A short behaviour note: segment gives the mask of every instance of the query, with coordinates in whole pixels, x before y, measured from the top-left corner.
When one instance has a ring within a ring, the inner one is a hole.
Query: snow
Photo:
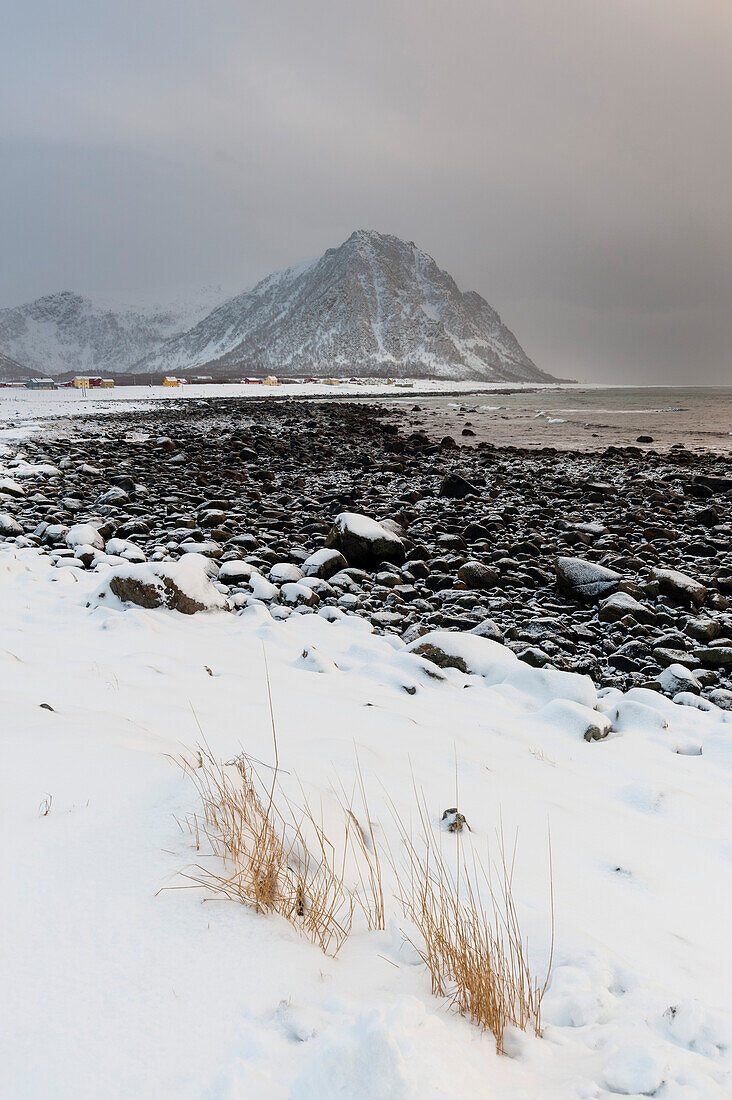
[[[68,547],[74,549],[80,546],[90,546],[96,549],[103,550],[105,546],[105,542],[96,527],[89,523],[82,523],[71,526],[66,535],[66,543]],[[114,549],[109,551],[114,554]]]
[[[488,639],[439,632],[438,643],[469,659],[470,672],[437,668],[357,616],[294,612],[278,623],[263,604],[184,616],[170,610],[96,606],[92,595],[112,572],[57,569],[49,555],[0,543],[0,664],[3,770],[0,816],[3,831],[0,960],[4,992],[0,1012],[3,1094],[15,1098],[169,1097],[238,1100],[251,1097],[431,1100],[450,1096],[553,1100],[624,1095],[721,1100],[732,1092],[728,975],[731,971],[729,785],[732,768],[732,714],[676,703],[650,690],[596,692],[583,678],[528,667]],[[300,805],[301,788],[326,822],[339,822],[338,789],[352,790],[358,753],[377,843],[399,848],[390,802],[405,821],[415,821],[414,785],[423,791],[431,825],[446,847],[457,841],[437,831],[443,809],[458,804],[470,827],[461,841],[482,860],[494,852],[497,828],[518,840],[513,883],[534,971],[543,977],[549,956],[547,828],[551,829],[556,925],[553,975],[544,1003],[544,1036],[511,1034],[508,1057],[497,1057],[492,1039],[431,994],[429,978],[404,938],[405,924],[391,894],[387,867],[387,929],[372,933],[358,923],[337,959],[327,957],[284,923],[184,886],[179,873],[202,859],[184,822],[198,807],[194,787],[172,760],[205,739],[217,759],[228,760],[243,749],[267,767],[274,759],[263,661],[270,673],[283,790]],[[567,718],[574,707],[613,724],[606,739],[589,744]],[[702,755],[679,751],[693,742]],[[196,568],[193,554],[180,567]]]
[[[343,512],[338,514],[335,520],[335,525],[339,530],[349,532],[358,538],[370,541],[376,541],[386,539],[393,540],[395,536],[377,521],[360,513]]]
[[[379,395],[397,397],[400,392],[384,381],[372,380],[365,383],[342,382],[336,387],[319,382],[306,385],[287,381],[272,387],[239,383],[217,384],[188,384],[178,387],[148,386],[116,386],[112,389],[35,391],[18,388],[0,388],[0,446],[19,441],[33,434],[32,422],[51,417],[115,414],[132,410],[153,409],[162,401],[206,400],[222,397],[254,398],[265,401],[284,396],[309,400],[344,396],[359,397]],[[434,379],[419,379],[409,397],[432,396],[459,391],[469,394],[479,392],[521,388],[521,383],[482,383]],[[24,476],[22,472],[13,470],[12,477]],[[524,388],[532,389],[536,387],[527,383]]]

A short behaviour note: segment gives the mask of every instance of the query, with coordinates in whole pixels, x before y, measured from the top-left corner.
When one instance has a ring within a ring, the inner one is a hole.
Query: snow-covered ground
[[[16,387],[0,389],[0,423],[9,418],[22,418],[124,411],[130,402],[140,403],[163,400],[202,399],[214,397],[247,397],[262,398],[288,396],[303,398],[316,397],[383,395],[396,397],[409,395],[411,389],[416,393],[438,396],[445,393],[479,393],[483,390],[490,392],[505,389],[535,388],[536,384],[459,382],[420,379],[413,381],[411,388],[379,381],[364,383],[341,382],[335,385],[318,382],[309,384],[284,382],[275,386],[237,383],[217,384],[187,384],[176,387],[156,386],[117,386],[112,389],[79,390],[65,389],[46,391]],[[557,388],[553,384],[543,388]]]
[[[0,543],[0,666],[3,754],[1,812],[3,829],[0,1059],[3,1097],[165,1097],[405,1100],[445,1097],[539,1100],[651,1095],[663,1100],[719,1100],[732,1094],[728,976],[732,973],[729,796],[732,761],[732,715],[641,690],[597,696],[588,678],[529,668],[473,636],[449,635],[479,672],[431,679],[398,638],[374,635],[365,619],[296,613],[278,622],[257,602],[237,614],[219,610],[188,616],[165,610],[120,609],[96,598],[103,574],[55,566],[48,555]],[[544,1037],[513,1037],[510,1056],[497,1056],[492,1039],[432,996],[426,971],[403,939],[404,921],[387,885],[387,932],[356,927],[335,961],[299,936],[290,925],[194,889],[168,890],[201,855],[179,822],[198,809],[195,787],[170,758],[206,739],[215,757],[228,760],[242,749],[267,766],[273,758],[263,654],[270,672],[283,786],[296,793],[297,781],[334,833],[339,826],[338,784],[352,790],[358,754],[377,842],[400,850],[389,799],[405,821],[415,818],[414,783],[423,790],[432,828],[448,853],[456,837],[438,832],[441,811],[458,803],[472,830],[460,840],[484,858],[495,851],[496,829],[518,838],[515,893],[535,972],[543,977],[550,951],[547,831],[551,829],[556,920],[554,967],[543,1010]],[[581,735],[595,707],[611,717],[614,731],[604,740],[587,743]]]

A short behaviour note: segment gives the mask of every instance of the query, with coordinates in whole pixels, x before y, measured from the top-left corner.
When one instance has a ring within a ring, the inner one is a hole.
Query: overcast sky
[[[238,292],[270,271],[320,254],[361,226],[412,239],[453,275],[462,289],[477,289],[498,310],[538,366],[585,380],[732,383],[732,3],[727,0],[267,0],[4,0],[0,43],[0,305],[12,305],[60,289],[138,301],[190,295],[211,283]]]

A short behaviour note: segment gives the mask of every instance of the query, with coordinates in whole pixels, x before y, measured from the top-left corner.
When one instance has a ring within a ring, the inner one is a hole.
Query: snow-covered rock
[[[442,631],[432,631],[411,642],[407,647],[408,651],[422,657],[442,668],[454,668],[464,673],[482,676],[497,682],[501,680],[520,663],[512,650],[488,638],[469,633]]]
[[[132,563],[142,563],[146,561],[146,555],[139,547],[130,540],[115,537],[108,540],[106,546],[106,554],[120,557]]]
[[[663,1084],[665,1067],[662,1059],[653,1051],[646,1046],[636,1045],[624,1049],[615,1054],[606,1065],[603,1074],[603,1083],[610,1092],[621,1095],[644,1096],[654,1096]]]
[[[320,599],[317,593],[311,588],[295,581],[283,583],[280,590],[280,597],[283,603],[292,606],[303,606],[311,607],[317,605]]]
[[[323,548],[310,555],[303,563],[303,571],[306,577],[320,577],[327,580],[341,570],[346,568],[348,563],[343,555],[337,550],[330,548]]]
[[[79,546],[90,546],[98,550],[104,550],[105,544],[104,540],[95,526],[90,523],[82,523],[71,526],[65,536],[66,545],[73,549]]]
[[[0,513],[0,536],[7,538],[18,536],[23,534],[23,529],[20,523],[13,517],[7,513]]]
[[[253,573],[260,573],[253,565],[241,560],[230,560],[221,564],[218,575],[218,579],[223,583],[230,585],[235,585],[242,584],[249,580]]]
[[[404,562],[406,554],[403,543],[400,538],[377,521],[371,518],[357,513],[343,512],[338,515],[333,526],[326,539],[326,547],[339,550],[351,566],[373,567],[383,560],[399,563]]]
[[[273,565],[269,572],[269,579],[275,583],[282,584],[289,582],[298,582],[303,578],[304,574],[302,569],[292,563],[284,562],[280,562]]]
[[[209,574],[209,562],[201,555],[189,554],[176,563],[132,564],[111,568],[92,596],[91,602],[115,606],[131,604],[146,608],[167,608],[187,614],[226,607],[226,599],[212,584]]]
[[[684,691],[691,691],[697,694],[702,690],[700,682],[690,669],[680,663],[671,663],[656,677],[664,690],[672,695]]]

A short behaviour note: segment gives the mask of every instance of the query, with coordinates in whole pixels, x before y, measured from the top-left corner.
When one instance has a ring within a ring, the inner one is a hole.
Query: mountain
[[[193,310],[187,306],[115,309],[95,304],[86,297],[66,291],[39,298],[21,306],[0,310],[0,353],[14,360],[33,374],[52,375],[74,372],[103,374],[126,371],[143,356],[147,355],[173,335],[195,323],[211,308],[211,302],[199,304]]]
[[[217,377],[269,373],[284,377],[301,375],[430,377],[448,379],[551,381],[551,377],[535,366],[493,308],[476,292],[461,293],[451,276],[413,243],[372,231],[356,230],[340,247],[326,251],[319,259],[269,276],[248,291],[227,301],[186,332],[172,338],[134,365],[134,372],[170,372],[201,371]]]
[[[12,359],[4,355],[0,354],[0,382],[11,382],[25,381],[33,376],[32,371],[18,363]]]

